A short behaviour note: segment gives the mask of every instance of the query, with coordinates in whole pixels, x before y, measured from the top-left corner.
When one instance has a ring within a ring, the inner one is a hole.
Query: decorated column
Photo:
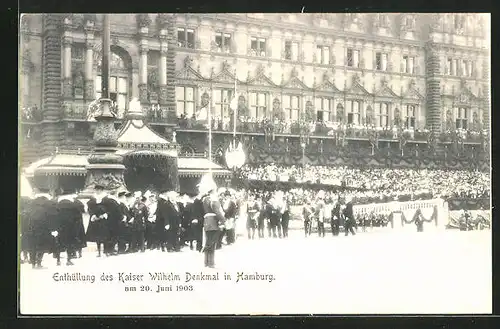
[[[63,94],[64,98],[72,98],[72,71],[71,54],[72,40],[70,36],[69,37],[69,32],[65,32],[63,39]]]
[[[167,14],[158,14],[157,19],[157,25],[160,30],[160,53],[161,51],[159,70],[159,87],[160,91],[159,100],[160,105],[166,106],[168,102],[167,79],[167,72],[168,68],[167,64],[168,48],[168,18]]]
[[[149,27],[151,23],[151,19],[149,18],[149,14],[138,14],[136,17],[138,26],[139,38],[140,59],[139,68],[139,99],[141,103],[148,103],[148,91],[147,87],[148,73],[148,43],[147,38],[149,34]]]
[[[94,66],[93,60],[94,52],[93,54],[94,38],[94,34],[93,29],[95,21],[90,18],[86,21],[85,33],[86,31],[86,38],[85,69],[85,89],[84,96],[87,101],[90,101],[94,99],[94,93],[95,89],[94,87],[93,64]]]
[[[426,46],[426,90],[427,90],[426,94],[427,98],[426,109],[427,114],[426,116],[427,124],[432,132],[441,132],[441,112],[440,77],[439,79],[440,69],[439,57],[436,44],[432,42],[428,42]]]
[[[110,26],[109,15],[105,13],[103,25],[102,58],[101,73],[102,77],[101,82],[102,97],[99,101],[95,109],[92,109],[94,118],[97,122],[94,137],[94,152],[88,157],[87,174],[85,185],[85,190],[79,195],[86,198],[94,193],[96,184],[101,186],[108,191],[114,191],[125,188],[123,173],[125,168],[122,162],[122,157],[116,154],[117,140],[117,132],[114,127],[114,122],[117,114],[111,111],[111,101],[109,98],[109,67],[110,45]]]

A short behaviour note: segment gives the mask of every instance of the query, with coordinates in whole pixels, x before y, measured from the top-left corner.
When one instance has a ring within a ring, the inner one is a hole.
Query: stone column
[[[94,42],[93,37],[93,33],[87,32],[86,44],[85,65],[85,91],[84,96],[87,101],[92,101],[94,98],[94,90],[95,92],[94,83],[93,65],[94,67],[93,58],[93,48]]]
[[[432,132],[440,132],[442,127],[441,104],[441,93],[439,73],[440,73],[440,67],[438,50],[436,44],[432,42],[428,42],[425,50],[427,54],[426,69],[426,96],[427,101],[426,106],[426,122]]]
[[[168,47],[167,42],[162,40],[161,49],[161,53],[159,67],[159,89],[160,87],[159,96],[159,101],[161,105],[166,105],[167,103],[167,51]]]
[[[139,77],[139,99],[141,103],[148,103],[147,82],[148,73],[147,75],[148,64],[148,52],[147,41],[141,40],[140,51]]]
[[[72,98],[72,70],[71,55],[72,39],[65,33],[63,40],[63,61],[62,59],[63,67],[63,98]]]

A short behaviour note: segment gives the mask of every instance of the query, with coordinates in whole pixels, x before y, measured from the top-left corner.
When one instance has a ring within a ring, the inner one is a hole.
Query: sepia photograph
[[[19,173],[18,214],[18,316],[91,315],[276,315],[488,314],[492,314],[491,147],[491,16],[487,13],[261,13],[19,14],[19,101],[18,124]]]

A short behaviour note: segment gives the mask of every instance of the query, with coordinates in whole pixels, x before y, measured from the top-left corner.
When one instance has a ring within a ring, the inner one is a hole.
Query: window
[[[416,121],[415,117],[416,115],[416,106],[414,105],[407,105],[405,111],[405,127],[408,128],[415,128]]]
[[[330,64],[330,49],[328,46],[324,46],[318,45],[316,49],[316,58],[318,63],[327,65]]]
[[[378,126],[381,127],[388,127],[389,125],[389,104],[387,103],[378,103]]]
[[[267,112],[267,103],[268,95],[265,93],[254,92],[250,93],[250,103],[251,117],[261,119],[265,117]]]
[[[299,50],[298,43],[296,42],[289,41],[285,41],[285,59],[294,61],[298,61],[298,54]]]
[[[128,95],[127,91],[128,89],[128,80],[126,77],[114,76],[110,76],[109,81],[109,96],[112,101],[116,103],[119,113],[124,113],[128,106]],[[96,97],[97,99],[101,98],[102,92],[101,87],[101,83],[102,79],[101,76],[97,76],[95,81],[96,85]]]
[[[447,75],[451,75],[452,73],[452,59],[450,58],[448,58],[446,64],[446,69],[445,74]]]
[[[251,50],[253,55],[260,56],[266,56],[266,39],[262,38],[251,37]]]
[[[460,15],[455,15],[454,18],[454,26],[455,30],[462,30],[464,27],[465,19],[466,18]]]
[[[224,52],[229,53],[231,48],[231,35],[232,34],[219,32],[220,33],[216,33],[215,40],[216,45],[217,43],[218,51],[220,52]]]
[[[354,100],[356,101],[348,101],[347,104],[348,105],[347,122],[349,124],[359,124],[360,122],[360,117],[361,101]]]
[[[194,113],[194,88],[190,87],[184,87],[176,87],[176,93],[177,113],[178,117],[183,114],[187,117],[192,117]]]
[[[233,90],[229,89],[220,89],[214,91],[215,109],[214,116],[222,118],[230,115],[230,108],[229,106],[233,96]]]
[[[284,95],[286,96],[283,96],[283,108],[285,112],[285,119],[291,121],[296,121],[299,119],[300,107],[300,100],[299,96],[288,95]]]
[[[471,60],[464,60],[460,63],[462,64],[461,68],[461,72],[462,76],[469,77],[473,77],[474,75],[474,62]]]
[[[414,74],[415,72],[415,57],[414,57],[406,55],[404,57],[403,55],[402,66],[402,73]]]
[[[383,71],[387,71],[387,67],[388,55],[384,53],[378,52],[376,54],[376,70]]]
[[[324,97],[317,97],[315,101],[315,106],[317,113],[317,120],[318,122],[325,121],[331,121],[330,114],[333,108],[333,99]]]
[[[458,59],[454,59],[452,63],[452,71],[451,75],[456,76],[457,76],[458,71],[459,63]]]
[[[177,35],[178,47],[189,48],[193,49],[195,48],[195,44],[194,31],[193,29],[182,28],[178,28],[177,31]]]
[[[83,62],[85,58],[85,45],[81,43],[75,43],[73,44],[72,45],[71,54],[72,60],[73,62],[77,61],[78,62]]]
[[[359,50],[355,50],[351,48],[348,48],[347,51],[347,66],[352,67],[358,68],[359,66],[359,54],[360,56]]]
[[[456,129],[467,129],[468,117],[468,109],[466,108],[461,107],[456,109]]]

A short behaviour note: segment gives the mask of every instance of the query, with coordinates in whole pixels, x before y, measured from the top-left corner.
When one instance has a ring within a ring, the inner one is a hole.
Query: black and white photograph
[[[19,14],[19,155],[18,234],[19,313],[23,316],[77,315],[151,315],[434,314],[492,314],[491,145],[491,15],[486,13],[294,13]]]

